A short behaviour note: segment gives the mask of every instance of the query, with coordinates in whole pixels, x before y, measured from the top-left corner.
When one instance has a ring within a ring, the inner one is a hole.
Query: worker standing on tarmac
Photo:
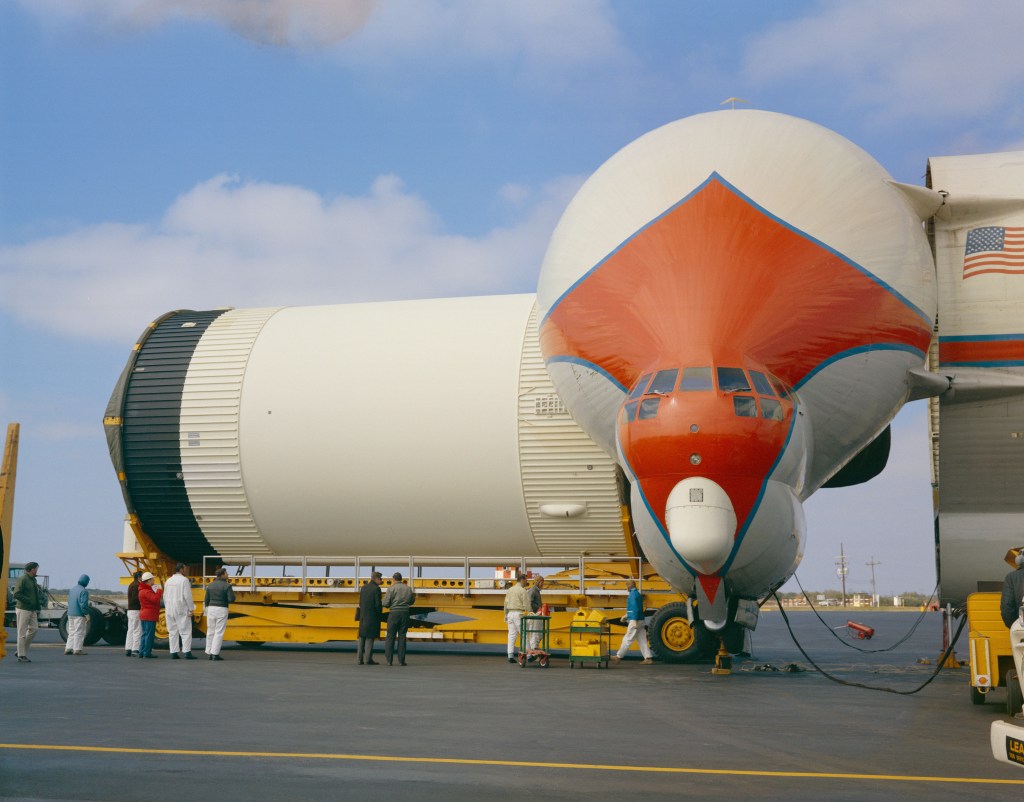
[[[531,615],[539,615],[543,603],[542,596],[542,590],[544,586],[544,578],[538,575],[529,591]],[[530,621],[529,649],[532,651],[536,649],[540,641],[543,630],[543,622],[539,621]],[[527,658],[532,661],[533,658]]]
[[[128,624],[125,647],[125,653],[127,657],[138,656],[141,638],[141,624],[140,615],[139,588],[142,571],[135,571],[133,575],[133,581],[127,588],[127,620]]]
[[[204,608],[207,620],[206,647],[205,651],[210,661],[223,661],[220,654],[226,627],[230,603],[235,603],[235,595],[227,575],[227,568],[221,567],[215,573],[215,578],[206,588],[204,600]]]
[[[1024,548],[1022,548],[1015,557],[1016,570],[1010,572],[1005,578],[1002,593],[1000,608],[1001,618],[1010,630],[1011,647],[1018,678],[1024,678]],[[1017,711],[1017,715],[1024,714],[1024,711]]]
[[[515,649],[520,633],[522,616],[530,613],[531,609],[529,592],[527,588],[527,578],[524,572],[517,577],[517,582],[510,587],[506,594],[503,607],[508,628],[507,654],[509,663],[515,663]]]
[[[149,571],[143,573],[140,579],[139,593],[141,626],[142,632],[138,658],[157,658],[152,652],[155,637],[156,625],[158,621],[163,590],[159,588],[154,589],[153,582],[156,577]]]
[[[380,587],[382,580],[382,573],[373,570],[370,580],[360,589],[359,606],[357,610],[358,630],[358,642],[357,661],[359,665],[364,665],[364,648],[365,648],[365,665],[377,665],[372,658],[374,641],[379,637],[382,617],[382,607]]]
[[[67,639],[65,651],[65,655],[85,655],[83,648],[89,613],[89,593],[87,587],[91,578],[83,573],[80,577],[76,587],[69,591],[67,606]]]
[[[38,630],[38,612],[41,608],[40,592],[36,576],[38,569],[38,563],[33,561],[26,564],[23,572],[19,578],[13,593],[15,601],[17,633],[17,658],[19,663],[26,663],[31,662],[27,655],[28,650]]]
[[[405,665],[406,639],[411,613],[410,607],[415,597],[414,591],[402,581],[402,576],[401,572],[394,572],[393,577],[393,583],[386,593],[383,600],[383,607],[389,608],[387,623],[385,647],[385,658],[388,665],[391,666],[397,638],[397,654],[400,667]]]
[[[612,658],[619,662],[630,648],[635,639],[643,656],[643,664],[652,664],[652,653],[648,643],[645,626],[644,608],[642,595],[637,588],[635,580],[630,579],[627,583],[628,594],[627,603],[627,614],[623,617],[628,623],[626,633],[617,652]]]
[[[175,573],[167,579],[164,588],[164,606],[169,638],[169,650],[172,659],[180,659],[179,651],[183,652],[186,659],[196,660],[191,651],[192,631],[192,616],[195,606],[189,579],[185,574],[186,566],[179,562],[175,567]]]

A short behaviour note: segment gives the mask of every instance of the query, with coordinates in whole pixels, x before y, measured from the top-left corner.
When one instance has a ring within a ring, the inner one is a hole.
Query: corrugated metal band
[[[240,458],[239,421],[242,388],[247,362],[258,335],[277,308],[233,310],[212,322],[197,347],[190,363],[182,397],[180,425],[180,446],[186,491],[199,526],[217,554],[272,554],[260,533],[253,517],[244,487]]]
[[[556,392],[545,367],[539,345],[536,307],[533,307],[525,335],[520,369],[518,419],[520,463],[527,514],[536,544],[542,555],[597,554],[620,555],[628,553],[622,523],[615,463],[578,425],[569,414]],[[539,511],[544,504],[577,504],[586,508],[580,517],[550,517]]]
[[[224,311],[182,311],[160,322],[141,347],[125,389],[122,430],[122,449],[126,491],[143,529],[166,555],[184,562],[196,562],[212,551],[193,514],[185,487],[179,444],[179,424],[183,385],[193,353],[206,328]]]

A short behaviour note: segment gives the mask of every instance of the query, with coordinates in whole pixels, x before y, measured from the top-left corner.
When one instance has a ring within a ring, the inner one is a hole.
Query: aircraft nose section
[[[670,492],[666,505],[666,523],[672,545],[676,552],[692,566],[704,574],[713,574],[721,568],[730,554],[733,545],[737,524],[737,516],[729,496],[721,486],[712,480],[702,477],[691,477],[678,482]]]

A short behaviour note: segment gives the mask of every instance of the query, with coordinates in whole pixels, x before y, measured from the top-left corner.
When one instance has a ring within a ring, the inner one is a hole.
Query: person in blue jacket
[[[643,664],[652,664],[652,653],[647,640],[643,599],[634,581],[630,579],[627,583],[628,594],[626,619],[628,623],[627,630],[617,654],[612,657],[617,661],[621,660],[636,639],[643,657]]]
[[[78,585],[69,592],[68,599],[68,610],[67,639],[65,651],[65,655],[83,655],[87,654],[82,649],[86,632],[89,603],[89,593],[87,589],[90,579],[88,575],[83,574],[78,581]]]

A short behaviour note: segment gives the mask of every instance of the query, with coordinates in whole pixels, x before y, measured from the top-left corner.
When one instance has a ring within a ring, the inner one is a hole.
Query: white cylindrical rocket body
[[[614,463],[574,424],[554,394],[538,352],[533,295],[514,296],[176,314],[164,319],[142,344],[116,395],[125,418],[119,452],[123,455],[126,497],[148,535],[171,556],[190,561],[209,554],[523,556],[578,554],[583,551],[624,552]]]

